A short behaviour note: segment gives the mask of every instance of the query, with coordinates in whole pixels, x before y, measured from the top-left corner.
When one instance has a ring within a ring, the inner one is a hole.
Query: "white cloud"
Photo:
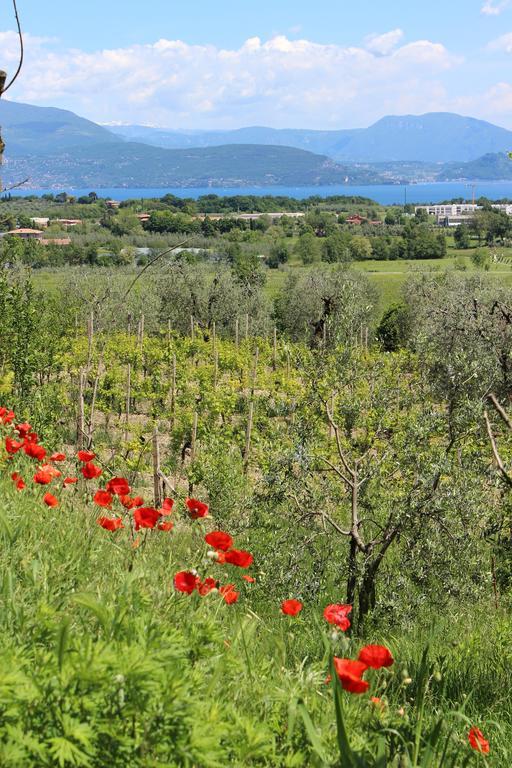
[[[374,34],[365,38],[365,45],[368,50],[378,54],[385,55],[390,53],[397,45],[404,36],[404,32],[400,29],[396,29],[380,35]]]
[[[489,43],[488,47],[490,50],[503,51],[507,53],[512,53],[512,33],[508,33],[504,35]]]
[[[371,38],[365,48],[313,43],[306,39],[291,40],[282,34],[264,42],[256,37],[248,39],[239,49],[221,49],[211,45],[193,45],[177,40],[162,39],[154,43],[101,51],[61,50],[55,42],[27,36],[26,67],[9,96],[19,101],[66,108],[100,122],[132,122],[175,127],[227,128],[255,124],[266,124],[278,127],[336,127],[365,126],[387,113],[420,112],[448,107],[443,81],[446,73],[462,62],[441,44],[422,39],[400,46],[401,30],[394,31]],[[16,36],[12,33],[0,33],[1,58],[11,70],[16,58]]]
[[[510,0],[501,0],[501,2],[498,0],[485,0],[484,4],[481,9],[481,13],[485,15],[494,16],[500,15],[510,4]]]

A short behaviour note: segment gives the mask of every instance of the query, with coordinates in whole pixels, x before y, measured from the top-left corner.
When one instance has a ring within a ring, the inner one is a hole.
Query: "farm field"
[[[298,202],[238,198],[184,202],[170,196],[167,200],[133,201],[113,211],[100,199],[5,201],[0,226],[26,225],[29,239],[11,233],[0,239],[0,459],[0,604],[2,673],[0,677],[0,765],[9,768],[126,768],[225,768],[462,768],[512,765],[511,516],[512,267],[508,217],[487,208],[466,233],[452,235],[416,213],[355,200],[341,213],[339,199],[311,208],[303,219],[237,219],[239,208],[302,205]],[[223,205],[228,213],[212,222],[196,208]],[[48,214],[45,231],[29,232],[32,213]],[[359,226],[347,221],[348,212],[365,214]]]
[[[160,268],[131,287],[133,270],[83,271],[81,291],[70,291],[64,271],[33,273],[46,281],[43,297],[34,294],[26,276],[3,278],[1,456],[2,638],[1,765],[166,766],[434,766],[507,765],[512,758],[510,576],[508,491],[505,476],[495,468],[485,417],[507,467],[512,451],[512,436],[498,410],[483,411],[483,397],[493,390],[499,408],[506,390],[499,361],[510,352],[509,327],[487,311],[491,301],[507,301],[507,289],[482,273],[455,271],[445,279],[429,275],[410,296],[416,323],[392,350],[382,348],[392,337],[358,336],[361,315],[340,314],[328,319],[321,342],[292,340],[285,313],[275,336],[257,332],[258,314],[242,314],[234,337],[233,316],[220,304],[210,324],[194,323],[174,271]],[[348,281],[354,308],[364,300],[364,283]],[[446,347],[458,366],[445,379]],[[332,268],[327,274],[345,281],[346,273]],[[445,306],[453,306],[453,321],[446,322]]]

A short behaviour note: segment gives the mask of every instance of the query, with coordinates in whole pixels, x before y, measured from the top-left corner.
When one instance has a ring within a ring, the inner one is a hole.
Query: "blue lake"
[[[332,195],[363,196],[385,205],[412,203],[434,203],[458,197],[470,199],[472,195],[472,190],[469,185],[463,182],[447,182],[443,183],[422,183],[407,185],[334,186],[290,187],[239,187],[177,188],[159,189],[99,188],[94,190],[102,197],[106,197],[121,201],[129,199],[136,199],[162,196],[169,193],[180,197],[197,198],[203,195],[214,194],[221,196],[240,195],[282,195],[300,199],[315,196],[327,197]],[[475,192],[477,197],[483,196],[493,200],[508,198],[512,199],[512,181],[477,182]],[[88,189],[19,189],[12,192],[13,196],[39,195],[64,191],[71,195],[80,196],[86,195],[92,190]]]

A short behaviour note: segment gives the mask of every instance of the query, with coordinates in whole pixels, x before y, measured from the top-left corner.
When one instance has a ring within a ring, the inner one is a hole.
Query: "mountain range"
[[[512,165],[506,154],[512,147],[512,132],[486,122],[448,113],[432,113],[421,116],[386,117],[366,129],[327,131],[277,129],[258,127],[226,131],[173,131],[140,126],[101,126],[69,111],[0,100],[0,123],[6,144],[4,178],[7,185],[29,176],[31,187],[68,188],[134,187],[300,186],[396,183],[409,180],[512,179]]]
[[[512,132],[484,121],[449,113],[430,113],[420,116],[387,116],[365,129],[322,131],[293,129],[275,129],[263,127],[251,127],[228,131],[170,131],[142,126],[114,126],[109,128],[115,134],[131,141],[139,141],[156,146],[173,149],[192,147],[206,147],[233,144],[255,144],[294,147],[325,155],[337,161],[375,163],[399,161],[411,161],[433,163],[472,161],[486,154],[512,151]]]

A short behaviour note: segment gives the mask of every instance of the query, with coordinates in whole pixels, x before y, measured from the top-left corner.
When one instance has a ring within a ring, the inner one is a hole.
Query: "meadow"
[[[0,764],[7,766],[374,766],[507,766],[512,758],[511,663],[509,504],[506,483],[495,464],[482,416],[482,398],[491,386],[499,404],[507,387],[496,364],[498,348],[510,351],[508,327],[492,326],[491,342],[459,318],[476,296],[483,313],[474,322],[495,322],[484,309],[499,296],[492,280],[458,273],[419,282],[426,311],[408,291],[418,322],[430,322],[438,311],[441,325],[426,336],[419,326],[415,343],[384,352],[372,331],[368,342],[343,314],[331,318],[321,346],[292,341],[283,331],[265,338],[241,317],[235,339],[232,317],[180,331],[178,322],[163,319],[172,306],[170,277],[161,271],[130,289],[130,275],[114,270],[89,284],[89,304],[55,282],[49,294],[35,294],[26,275],[2,283],[2,509],[0,513],[2,630]],[[512,454],[511,436],[498,410],[487,417],[505,463]],[[453,369],[447,381],[442,370],[449,334]],[[449,329],[443,312],[448,301],[455,309]],[[157,295],[163,302],[155,315],[151,302]],[[469,374],[478,362],[479,379]]]

